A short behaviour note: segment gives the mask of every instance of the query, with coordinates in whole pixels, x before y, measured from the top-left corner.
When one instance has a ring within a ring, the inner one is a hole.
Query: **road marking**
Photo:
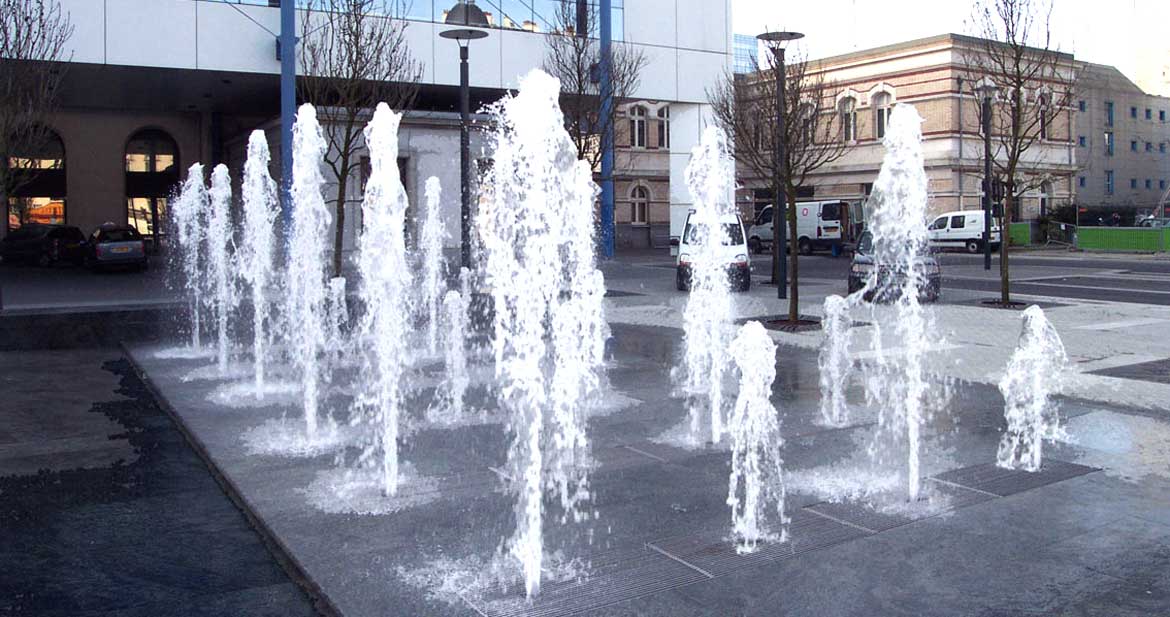
[[[1125,288],[1064,284],[1037,282],[1027,282],[1023,284],[1039,287],[1051,287],[1072,289],[1115,292],[1122,293],[1152,294],[1157,295],[1170,295],[1170,291],[1164,290],[1154,290]]]
[[[1104,331],[1119,329],[1137,326],[1158,324],[1170,322],[1170,319],[1146,318],[1136,319],[1095,324],[1090,324],[1074,327],[1073,329],[1083,330]]]

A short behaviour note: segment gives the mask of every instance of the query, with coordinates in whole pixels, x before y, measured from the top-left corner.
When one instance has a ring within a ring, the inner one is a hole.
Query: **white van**
[[[971,253],[977,253],[983,250],[985,212],[981,210],[944,212],[932,221],[928,228],[930,246],[938,248],[964,248]],[[991,243],[993,250],[1000,245],[1000,229],[997,222],[993,216],[991,232]]]
[[[841,201],[798,202],[796,206],[798,239],[797,247],[801,254],[807,255],[818,249],[827,249],[842,243],[842,233],[845,222],[843,219],[848,216],[848,203]],[[773,229],[772,224],[773,208],[769,204],[758,214],[748,233],[749,245],[754,253],[762,253],[773,242]],[[787,222],[785,228],[787,234]]]
[[[734,289],[745,292],[751,288],[751,269],[742,221],[737,214],[721,216],[719,222],[723,232],[723,241],[719,251],[720,258],[725,264],[729,285]],[[695,244],[701,235],[701,230],[691,222],[696,212],[690,209],[679,244],[679,253],[676,265],[676,286],[679,291],[689,291],[691,282],[691,268],[699,247]]]

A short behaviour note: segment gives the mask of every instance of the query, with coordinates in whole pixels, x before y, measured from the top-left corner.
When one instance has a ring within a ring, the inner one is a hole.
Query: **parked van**
[[[727,215],[720,218],[719,222],[722,239],[719,255],[725,265],[729,286],[740,291],[749,291],[751,283],[751,270],[742,221],[738,215]],[[691,284],[691,270],[694,257],[697,253],[702,230],[692,222],[695,213],[692,209],[688,214],[679,246],[679,253],[676,265],[676,286],[681,291],[689,291]]]
[[[938,248],[964,248],[971,253],[977,253],[983,250],[985,212],[982,210],[951,211],[940,215],[929,225],[928,231],[930,246]],[[997,222],[993,216],[991,231],[991,242],[993,250],[1000,245],[1000,229]]]
[[[842,232],[848,216],[848,203],[837,200],[832,201],[798,202],[796,207],[798,239],[796,248],[803,254],[807,255],[818,249],[829,249],[842,243]],[[773,208],[770,204],[758,214],[748,233],[750,247],[753,252],[760,253],[771,246],[774,237],[772,224]]]

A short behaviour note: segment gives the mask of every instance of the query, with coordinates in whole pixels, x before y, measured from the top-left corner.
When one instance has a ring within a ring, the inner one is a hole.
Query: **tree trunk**
[[[337,198],[335,204],[335,226],[333,260],[333,277],[340,277],[342,273],[342,256],[346,217],[347,189],[349,172],[338,175]],[[339,165],[340,169],[349,170],[349,156],[342,155]]]
[[[1014,183],[1009,183],[1005,186],[1004,197],[1004,202],[1000,217],[1001,233],[1000,260],[1001,294],[1001,303],[1006,306],[1010,303],[1010,282],[1008,261],[1010,238],[1010,220],[1007,214],[1010,208],[1015,208]]]
[[[799,247],[798,241],[796,190],[790,190],[785,193],[788,204],[788,213],[790,269],[789,284],[789,321],[794,325],[799,321],[798,261]]]

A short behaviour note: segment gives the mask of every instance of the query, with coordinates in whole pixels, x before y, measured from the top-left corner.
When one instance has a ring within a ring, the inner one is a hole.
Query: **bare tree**
[[[600,84],[598,72],[601,60],[600,44],[597,37],[598,19],[596,4],[585,0],[561,0],[557,5],[552,31],[546,38],[546,55],[543,63],[545,71],[561,81],[561,105],[567,128],[577,149],[579,159],[587,161],[594,170],[599,166],[602,153],[602,138],[615,124],[617,103],[630,98],[640,83],[640,74],[646,63],[645,54],[639,49],[615,42],[611,48],[611,87],[614,104],[606,115],[602,114]]]
[[[67,14],[63,13],[57,0],[0,0],[0,202],[7,212],[8,197],[17,193],[43,171],[37,156],[49,147],[54,137],[48,121],[58,105],[58,89],[64,74],[64,63],[69,60],[66,45],[74,30]]]
[[[300,64],[303,77],[298,82],[301,99],[325,108],[322,114],[327,124],[324,131],[330,146],[324,160],[336,182],[333,276],[341,275],[347,193],[352,174],[361,168],[361,159],[358,155],[366,119],[378,103],[384,102],[394,109],[404,109],[413,105],[423,69],[410,53],[405,36],[406,22],[392,18],[403,13],[404,6],[384,0],[306,0],[304,4]]]
[[[1001,304],[1010,304],[1009,250],[1010,222],[1020,219],[1020,202],[1023,194],[1053,177],[1052,173],[1043,169],[1043,142],[1053,138],[1056,130],[1067,132],[1071,122],[1071,107],[1075,86],[1075,69],[1071,56],[1054,48],[1051,36],[1050,22],[1053,5],[1051,0],[978,0],[973,13],[971,25],[980,39],[962,55],[968,82],[976,89],[990,81],[998,88],[998,97],[991,114],[991,148],[995,175],[1003,180],[1004,202],[999,218],[1001,234],[1000,252]],[[977,115],[982,126],[982,106],[977,106]],[[1071,175],[1075,171],[1071,168],[1059,175]],[[977,100],[982,98],[976,90]]]
[[[768,53],[768,64],[739,79],[726,74],[708,94],[715,122],[734,141],[734,157],[757,178],[772,178],[774,202],[782,196],[787,200],[787,223],[790,237],[789,320],[794,323],[799,319],[798,261],[796,248],[798,244],[796,201],[799,189],[806,186],[815,172],[840,158],[845,152],[845,144],[838,134],[833,118],[835,112],[830,84],[826,84],[822,74],[810,70],[810,65],[801,57],[786,65],[785,98],[783,105],[785,132],[780,133],[777,120],[779,116],[776,92],[777,68],[774,53]],[[775,172],[778,141],[784,143],[785,157],[779,164],[787,171],[784,186],[779,186]],[[780,280],[775,259],[773,265],[773,282]],[[777,251],[777,242],[774,236],[772,250]]]

